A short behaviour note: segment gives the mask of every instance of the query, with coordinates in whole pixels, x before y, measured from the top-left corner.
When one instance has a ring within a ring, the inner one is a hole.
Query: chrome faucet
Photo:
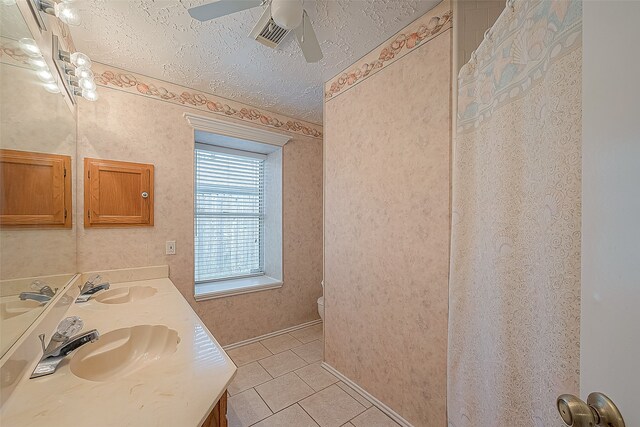
[[[88,301],[91,297],[93,295],[99,291],[109,289],[110,285],[108,281],[100,284],[96,284],[102,279],[100,275],[94,275],[87,280],[84,285],[80,287],[80,295],[76,298],[76,303],[80,303]]]
[[[42,347],[43,354],[32,374],[30,378],[35,378],[48,375],[53,374],[62,360],[73,351],[86,344],[95,341],[99,339],[99,332],[95,329],[82,333],[77,333],[84,327],[83,322],[78,316],[72,316],[62,320],[49,343],[45,348],[45,334],[39,335]]]
[[[23,292],[19,294],[19,300],[33,300],[41,303],[45,303],[49,301],[55,294],[57,290],[55,291],[49,286],[37,280],[31,284],[32,289],[37,290],[33,292]]]

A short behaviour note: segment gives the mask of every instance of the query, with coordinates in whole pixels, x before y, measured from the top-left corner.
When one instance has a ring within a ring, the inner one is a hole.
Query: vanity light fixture
[[[79,52],[75,52],[71,53],[60,49],[58,42],[58,38],[54,35],[53,42],[54,59],[59,68],[67,77],[65,83],[69,93],[75,96],[80,96],[90,101],[94,101],[98,99],[97,88],[91,68],[92,64],[91,60],[86,54]]]
[[[80,79],[87,78],[93,79],[94,75],[92,71],[88,68],[84,66],[80,66],[82,67],[76,67],[74,71],[74,76]]]
[[[96,90],[83,89],[81,93],[82,97],[90,101],[96,101],[98,98],[98,94]]]
[[[73,0],[64,0],[60,2],[56,2],[53,0],[34,0],[39,10],[48,14],[55,16],[63,22],[74,27],[80,25],[81,20],[77,10],[72,4]]]
[[[97,87],[95,81],[91,78],[86,77],[84,78],[79,79],[78,83],[80,88],[84,90],[91,90],[95,91]]]

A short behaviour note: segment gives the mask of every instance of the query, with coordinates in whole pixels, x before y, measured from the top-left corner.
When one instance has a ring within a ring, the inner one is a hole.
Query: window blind
[[[196,143],[195,155],[195,282],[199,283],[264,274],[264,166],[266,155],[246,152]]]

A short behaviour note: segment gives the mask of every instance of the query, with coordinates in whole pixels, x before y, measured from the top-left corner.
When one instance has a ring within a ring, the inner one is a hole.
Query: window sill
[[[282,287],[283,281],[267,276],[257,276],[245,278],[235,279],[195,284],[195,301],[201,301],[210,299],[221,298],[236,295],[274,289]]]

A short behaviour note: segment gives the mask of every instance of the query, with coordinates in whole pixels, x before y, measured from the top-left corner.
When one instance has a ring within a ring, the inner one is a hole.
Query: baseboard
[[[350,379],[325,362],[322,362],[321,366],[342,381],[355,390],[379,409],[403,427],[413,427],[413,425],[411,424],[381,401],[369,393]]]
[[[269,338],[311,326],[322,323],[322,319],[319,319],[301,324],[273,332],[256,337],[245,340],[235,343],[223,346],[224,351],[228,350],[245,345],[253,343]]]

